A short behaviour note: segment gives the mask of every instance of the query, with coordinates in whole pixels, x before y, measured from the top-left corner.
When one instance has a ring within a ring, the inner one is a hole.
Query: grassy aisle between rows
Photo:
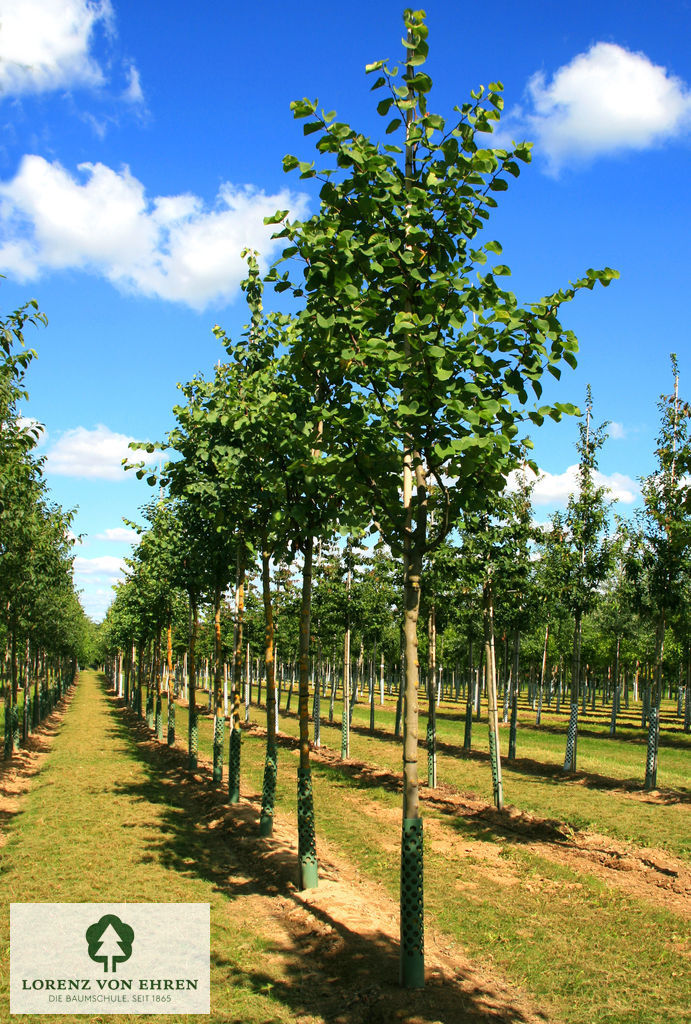
[[[519,986],[556,1018],[571,1024],[659,1024],[686,1019],[691,993],[688,965],[691,948],[691,928],[687,919],[627,894],[590,873],[587,861],[579,871],[535,853],[519,834],[511,839],[494,832],[490,824],[425,808],[425,861],[426,923],[446,934],[488,973],[497,970],[512,983]],[[350,774],[346,765],[313,763],[318,848],[325,838],[365,875],[383,885],[394,899],[398,889],[397,847],[400,818],[400,794],[379,780]],[[248,731],[243,735],[243,792],[254,797],[261,791],[265,739]],[[295,817],[296,749],[279,751],[277,802],[279,809]],[[370,765],[387,765],[385,742],[358,736],[355,745],[369,755]],[[211,721],[200,721],[200,753],[211,757]],[[187,725],[186,708],[178,708],[178,742],[184,742]],[[400,765],[400,752],[386,751]],[[291,728],[292,719],[282,719],[281,728]],[[670,830],[682,823],[672,816]]]
[[[239,915],[221,877],[201,877],[199,872],[178,870],[187,853],[192,859],[199,848],[198,825],[181,808],[168,806],[157,771],[142,760],[124,722],[108,702],[96,674],[84,671],[58,735],[19,812],[7,828],[8,840],[3,851],[1,876],[3,892],[2,949],[9,950],[9,903],[18,902],[210,902],[212,1015],[166,1015],[166,1021],[239,1021],[256,1024],[321,1021],[321,1017],[293,1013],[270,993],[283,984],[280,957],[266,954],[270,944],[246,912]],[[0,1019],[9,1020],[9,962],[3,957]],[[175,841],[180,856],[173,862],[161,854],[162,836]],[[78,1020],[147,1020],[146,1015],[79,1016]],[[259,964],[264,978],[265,993],[244,985],[243,978],[256,977]],[[43,1021],[64,1024],[65,1015],[44,1015]],[[171,936],[171,942],[184,942],[184,935]],[[18,1014],[13,1020],[34,1019]]]

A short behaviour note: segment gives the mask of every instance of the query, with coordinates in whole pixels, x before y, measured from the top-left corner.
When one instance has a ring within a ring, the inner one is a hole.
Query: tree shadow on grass
[[[20,815],[23,809],[17,803],[27,791],[32,780],[39,775],[43,767],[43,759],[51,748],[53,740],[61,728],[64,716],[74,692],[74,687],[70,687],[60,699],[54,709],[38,726],[34,727],[26,742],[13,752],[9,758],[0,761],[0,831],[4,831],[9,823]]]
[[[565,773],[560,764],[551,764],[524,757],[510,760],[502,758],[503,770],[514,771],[554,785],[578,784],[590,789],[613,792],[642,793],[644,767],[643,763],[641,778],[618,778],[580,770],[575,773]],[[438,752],[459,760],[469,760],[489,764],[489,752],[476,750],[465,751],[462,746],[437,738],[436,748]],[[654,797],[645,797],[663,805],[691,804],[691,789],[666,787],[662,786],[655,791]],[[391,733],[376,728],[373,733],[365,726],[352,725],[350,730],[381,742],[391,743],[396,741]],[[295,737],[281,736],[278,743],[286,747],[296,747],[298,742]],[[254,725],[250,727],[258,732],[263,731],[261,727]],[[583,735],[579,725],[579,736]],[[420,750],[425,749],[421,743]]]
[[[116,782],[115,792],[130,799],[157,804],[163,823],[148,855],[183,876],[201,878],[232,902],[245,897],[271,897],[261,905],[275,923],[265,956],[276,958],[281,966],[273,973],[260,957],[250,968],[214,953],[214,965],[224,972],[226,984],[264,995],[268,992],[296,1014],[317,1014],[330,1024],[391,1024],[397,1020],[411,1024],[501,1024],[522,1024],[539,1019],[519,1005],[507,991],[486,984],[470,970],[462,970],[449,958],[448,968],[431,969],[424,991],[403,991],[397,984],[399,944],[384,932],[372,929],[361,935],[295,888],[296,853],[286,841],[276,838],[260,839],[257,834],[258,809],[246,800],[231,807],[226,802],[224,787],[213,785],[207,764],[202,764],[194,774],[188,773],[186,751],[158,744],[143,721],[106,691],[111,711],[110,734],[125,742],[146,771],[146,781]],[[337,872],[327,864],[321,864],[321,882],[336,881]]]

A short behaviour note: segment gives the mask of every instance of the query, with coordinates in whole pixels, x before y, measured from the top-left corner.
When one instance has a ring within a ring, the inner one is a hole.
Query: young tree
[[[385,60],[367,67],[378,76],[373,88],[390,87],[377,110],[390,119],[386,134],[401,137],[401,144],[380,146],[305,100],[293,103],[295,117],[309,119],[304,131],[316,136],[316,149],[332,163],[321,170],[288,156],[283,166],[322,179],[320,213],[307,223],[285,225],[280,234],[290,241],[284,255],[303,260],[304,282],[296,293],[306,297],[293,352],[295,371],[323,400],[323,469],[349,493],[362,495],[369,503],[378,532],[403,562],[406,681],[404,699],[401,954],[401,982],[412,987],[423,985],[422,834],[418,792],[417,629],[425,554],[440,544],[463,509],[481,505],[485,494],[501,491],[508,473],[522,458],[520,425],[571,410],[561,405],[526,410],[530,389],[539,398],[543,373],[558,375],[561,361],[575,362],[576,340],[558,321],[558,309],[581,289],[609,283],[614,271],[591,271],[574,285],[523,308],[498,282],[509,270],[502,263],[486,270],[487,257],[502,253],[497,241],[477,241],[496,199],[529,156],[527,144],[510,151],[486,149],[482,133],[492,132],[502,104],[500,85],[491,85],[485,104],[482,89],[456,111],[451,123],[427,109],[431,80],[424,70],[428,50],[423,12],[405,11],[405,71],[401,86]],[[429,485],[439,491],[433,529],[428,529]],[[279,287],[290,287],[288,276],[275,274]]]
[[[636,588],[637,602],[640,611],[655,625],[654,690],[650,710],[645,782],[645,791],[656,789],[659,739],[659,708],[662,691],[662,673],[666,629],[670,616],[684,599],[691,563],[691,486],[683,474],[691,465],[691,406],[678,395],[678,359],[672,354],[671,359],[674,387],[672,393],[661,396],[658,405],[660,421],[656,452],[657,464],[655,471],[641,480],[644,506],[640,519],[641,531],[638,547],[633,547],[628,562],[628,573]]]
[[[565,593],[574,621],[571,678],[571,702],[564,767],[565,772],[575,772],[577,767],[577,743],[579,700],[582,670],[581,650],[583,617],[594,605],[599,588],[606,577],[611,563],[611,546],[608,536],[606,488],[596,485],[598,454],[607,436],[607,423],[595,428],[592,422],[592,396],[589,385],[586,392],[586,411],[579,425],[579,440],[576,445],[579,456],[578,494],[570,496],[565,519],[566,531],[564,553]]]

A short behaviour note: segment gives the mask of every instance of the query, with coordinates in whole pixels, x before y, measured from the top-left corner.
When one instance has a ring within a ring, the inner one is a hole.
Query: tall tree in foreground
[[[423,12],[405,11],[405,71],[401,84],[385,60],[366,69],[378,75],[373,88],[389,88],[377,111],[389,120],[385,133],[399,144],[379,146],[306,99],[292,104],[296,118],[308,118],[304,134],[315,134],[317,152],[332,164],[320,170],[291,156],[283,161],[287,170],[299,168],[303,177],[322,176],[320,213],[307,223],[286,224],[280,233],[290,244],[283,255],[303,261],[304,283],[295,291],[306,298],[293,355],[295,370],[323,403],[323,474],[330,474],[346,493],[359,494],[369,503],[375,527],[403,564],[405,660],[401,866],[401,981],[410,988],[424,985],[422,835],[418,788],[418,627],[424,556],[440,544],[463,509],[482,506],[484,495],[501,491],[509,471],[523,458],[519,428],[528,418],[539,424],[547,414],[556,419],[570,407],[558,405],[526,410],[529,390],[539,399],[544,372],[559,376],[562,359],[574,365],[577,342],[558,320],[559,307],[581,289],[609,283],[614,271],[591,271],[577,283],[524,308],[497,280],[510,272],[502,263],[486,269],[488,257],[502,253],[498,241],[475,241],[511,176],[519,175],[518,161],[529,160],[529,146],[520,144],[513,151],[485,149],[479,134],[491,132],[502,107],[501,85],[491,85],[485,104],[482,89],[456,111],[451,123],[427,110],[431,78],[423,70],[428,51]],[[434,525],[429,529],[430,485],[434,485]],[[288,272],[275,276],[279,288],[290,287]]]

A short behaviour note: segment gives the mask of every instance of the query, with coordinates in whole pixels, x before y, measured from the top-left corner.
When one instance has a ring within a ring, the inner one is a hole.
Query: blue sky
[[[171,425],[177,383],[210,369],[223,352],[210,331],[216,322],[236,336],[247,318],[238,286],[242,273],[240,249],[250,243],[270,259],[276,255],[261,219],[279,206],[300,214],[316,209],[314,189],[281,170],[285,153],[312,160],[312,145],[288,110],[290,101],[307,95],[361,130],[381,137],[382,127],[363,67],[370,61],[401,56],[402,6],[391,2],[223,4],[100,0],[0,0],[0,291],[4,312],[35,296],[50,323],[28,339],[40,354],[29,374],[30,401],[24,412],[46,424],[42,450],[53,495],[65,507],[78,507],[76,576],[88,614],[101,618],[129,544],[121,517],[133,518],[152,491],[120,471],[128,438],[161,439]],[[634,506],[637,477],[652,470],[658,395],[671,387],[668,353],[679,353],[682,395],[691,395],[688,313],[691,125],[691,3],[671,0],[654,7],[636,0],[560,5],[551,2],[496,0],[491,6],[436,0],[427,4],[433,110],[446,115],[478,85],[500,79],[505,87],[504,135],[534,141],[534,161],[501,200],[490,229],[513,272],[511,286],[523,301],[541,297],[592,267],[615,266],[622,278],[609,287],[581,295],[564,311],[563,322],[577,333],[581,346],[578,370],[566,374],[549,396],[582,404],[586,382],[593,386],[596,419],[614,423],[600,465],[627,515]],[[546,474],[536,491],[538,520],[566,501],[575,463],[575,420],[534,432],[536,459]]]

